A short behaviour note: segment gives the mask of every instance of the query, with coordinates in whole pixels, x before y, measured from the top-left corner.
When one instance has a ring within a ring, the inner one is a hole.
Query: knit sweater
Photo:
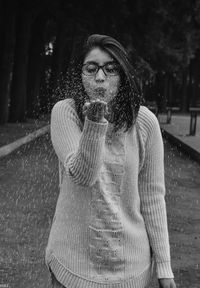
[[[126,132],[121,130],[114,133],[112,124],[107,121],[103,123],[92,122],[86,116],[84,126],[77,115],[73,99],[64,99],[55,104],[51,113],[51,140],[59,161],[60,182],[60,191],[57,202],[54,216],[46,249],[45,260],[47,267],[51,269],[60,283],[69,288],[109,288],[113,287],[126,288],[142,288],[149,284],[152,273],[152,268],[155,262],[157,278],[174,278],[170,261],[170,251],[165,198],[164,163],[163,143],[159,125],[156,116],[147,108],[141,105],[135,125]]]

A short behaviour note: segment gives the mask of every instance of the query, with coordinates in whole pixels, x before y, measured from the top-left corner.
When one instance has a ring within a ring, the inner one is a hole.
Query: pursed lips
[[[98,87],[93,90],[96,92],[101,93],[105,93],[106,91],[107,90],[103,87]]]
[[[102,87],[99,87],[94,89],[95,93],[96,93],[100,96],[104,96],[106,92],[106,89]]]

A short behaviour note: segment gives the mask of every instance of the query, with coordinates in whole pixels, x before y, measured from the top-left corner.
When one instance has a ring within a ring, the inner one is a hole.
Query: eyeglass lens
[[[101,66],[95,63],[87,63],[83,65],[82,70],[83,74],[88,75],[96,75],[101,67],[105,75],[117,75],[119,72],[119,66],[118,64],[114,62],[115,63],[106,63],[105,65]]]

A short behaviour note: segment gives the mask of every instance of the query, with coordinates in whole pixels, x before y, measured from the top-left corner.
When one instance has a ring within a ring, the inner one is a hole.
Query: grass
[[[43,115],[39,118],[41,119],[27,119],[27,122],[17,123],[8,123],[1,125],[0,126],[0,147],[1,147],[17,140],[40,128],[49,124],[50,122],[50,116],[48,115]]]

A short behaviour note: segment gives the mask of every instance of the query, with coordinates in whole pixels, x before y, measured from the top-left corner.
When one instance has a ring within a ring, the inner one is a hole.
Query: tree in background
[[[11,82],[13,65],[14,52],[15,42],[15,32],[16,6],[16,2],[9,0],[2,3],[0,9],[0,14],[1,12],[0,19],[0,30],[2,42],[0,46],[0,80],[1,78],[0,85],[0,124],[4,124],[8,121],[9,113],[9,99]],[[3,27],[6,27],[5,31]]]
[[[12,84],[10,94],[10,107],[9,122],[18,122],[16,121],[22,122],[26,120],[26,107],[27,99],[26,95],[27,81],[28,54],[29,45],[31,25],[32,19],[32,12],[26,2],[21,2],[18,6],[16,26],[16,42],[15,47],[13,69]]]
[[[28,60],[27,83],[27,89],[26,93],[27,101],[27,117],[31,118],[35,118],[39,117],[41,108],[40,93],[41,75],[44,68],[45,43],[44,34],[47,19],[47,15],[43,13],[38,14],[31,28],[31,36],[29,48],[28,53],[29,55]]]
[[[189,104],[189,96],[191,96],[191,90],[188,90],[189,82],[192,83],[188,78],[192,76],[189,70],[191,62],[196,56],[197,50],[199,46],[199,29],[195,27],[192,19],[192,15],[195,10],[197,14],[196,1],[188,1],[180,0],[182,1],[171,0],[163,2],[157,7],[152,5],[152,14],[149,20],[148,26],[149,28],[149,32],[145,34],[145,43],[149,45],[144,51],[157,75],[156,85],[162,87],[161,91],[158,90],[159,98],[163,98],[163,102],[167,102],[172,105],[174,100],[181,106],[182,111],[187,111]],[[158,81],[162,81],[162,85],[159,85]]]
[[[61,0],[57,1],[51,0],[37,0],[33,2],[22,0],[1,0],[0,18],[1,24],[0,32],[3,45],[0,48],[0,123],[23,121],[28,117],[39,118],[41,113],[50,113],[52,107],[63,95],[65,88],[64,80],[69,63],[80,47],[80,42],[88,35],[94,33],[106,34],[114,37],[124,44],[132,56],[133,64],[140,78],[140,82],[143,88],[145,100],[157,100],[159,107],[163,110],[167,104],[179,104],[183,111],[187,111],[189,105],[196,105],[198,101],[199,88],[200,34],[200,0],[185,1],[181,0],[171,0],[167,1],[155,0],[108,0],[96,1]]]

